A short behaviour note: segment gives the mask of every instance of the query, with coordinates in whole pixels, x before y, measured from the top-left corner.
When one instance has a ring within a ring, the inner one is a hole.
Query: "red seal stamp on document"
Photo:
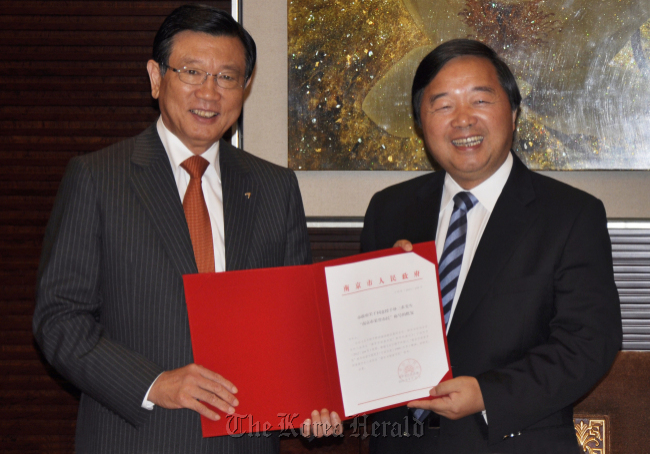
[[[413,381],[417,379],[421,376],[421,367],[417,360],[413,359],[406,359],[399,364],[398,371],[398,376],[400,380],[404,382],[408,382]]]

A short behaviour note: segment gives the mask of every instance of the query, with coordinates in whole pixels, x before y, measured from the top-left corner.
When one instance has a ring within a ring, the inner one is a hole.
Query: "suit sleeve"
[[[33,321],[34,335],[48,361],[65,377],[84,392],[135,426],[141,425],[151,412],[141,408],[142,400],[150,385],[162,370],[159,366],[121,344],[112,340],[99,321],[102,309],[102,216],[95,185],[90,171],[81,159],[75,158],[71,162],[62,181],[52,214],[46,230],[37,281],[36,304]]]
[[[371,252],[377,250],[375,228],[375,222],[377,207],[376,209],[378,196],[376,193],[372,198],[367,209],[364,219],[363,229],[362,230],[360,239],[361,243],[361,252]]]
[[[304,209],[298,182],[294,172],[290,172],[289,196],[286,219],[287,225],[286,231],[287,233],[284,260],[284,266],[311,264],[312,260],[311,250]]]
[[[582,396],[608,371],[621,345],[622,335],[620,304],[614,281],[610,238],[607,230],[605,210],[601,202],[590,198],[581,211],[575,217],[554,271],[552,296],[553,312],[547,341],[527,351],[520,360],[479,375],[478,379],[487,411],[490,441],[497,442],[506,434],[520,431],[549,415],[571,405]]]

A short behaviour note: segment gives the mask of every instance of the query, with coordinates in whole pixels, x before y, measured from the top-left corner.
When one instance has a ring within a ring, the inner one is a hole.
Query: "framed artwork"
[[[410,91],[413,74],[421,59],[437,45],[452,38],[475,38],[493,47],[514,71],[523,97],[513,149],[531,169],[539,170],[650,170],[650,2],[643,0],[590,1],[582,0],[288,0],[289,124],[289,167],[296,170],[424,170],[433,168],[411,116]]]

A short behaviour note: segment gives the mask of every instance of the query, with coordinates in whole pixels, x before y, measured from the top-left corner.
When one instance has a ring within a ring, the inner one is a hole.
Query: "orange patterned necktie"
[[[194,254],[199,273],[214,272],[215,270],[214,252],[212,234],[210,219],[201,184],[201,179],[209,164],[207,160],[199,156],[194,156],[181,163],[181,167],[189,173],[190,179],[183,201],[183,206],[190,233]]]

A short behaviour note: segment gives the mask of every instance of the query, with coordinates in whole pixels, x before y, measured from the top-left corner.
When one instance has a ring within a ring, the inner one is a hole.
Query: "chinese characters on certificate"
[[[396,404],[429,396],[429,390],[440,382],[449,369],[441,317],[436,269],[434,264],[414,253],[406,253],[354,263],[325,268],[339,374],[345,415],[349,416]]]

